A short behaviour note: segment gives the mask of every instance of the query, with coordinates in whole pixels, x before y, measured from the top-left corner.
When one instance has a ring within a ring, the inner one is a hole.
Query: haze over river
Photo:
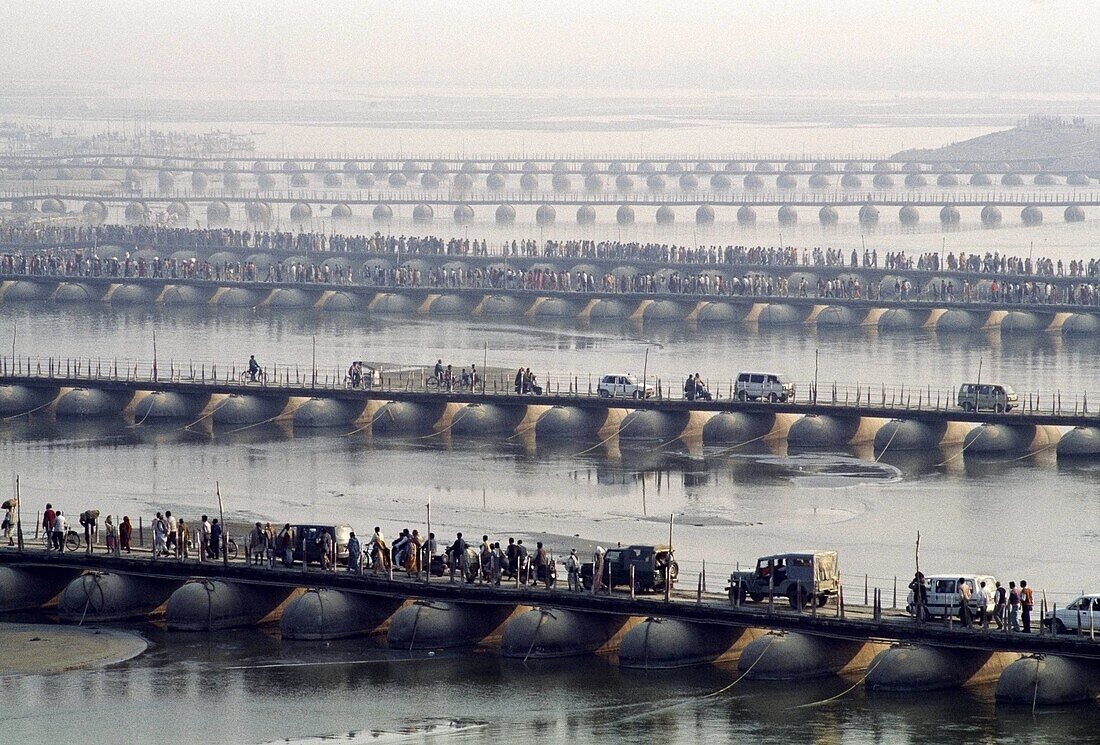
[[[217,512],[213,485],[219,481],[228,515],[236,520],[349,521],[362,536],[379,524],[387,534],[422,525],[428,500],[438,536],[545,537],[555,551],[667,539],[669,513],[676,514],[675,544],[685,586],[691,587],[705,558],[710,589],[720,589],[730,569],[776,549],[837,548],[848,595],[861,603],[864,573],[891,604],[895,576],[902,605],[918,529],[924,572],[988,571],[1003,580],[1023,578],[1060,605],[1082,590],[1100,590],[1100,508],[1096,500],[1100,464],[1058,464],[1051,449],[1025,458],[979,459],[947,450],[874,456],[868,451],[786,453],[786,445],[688,451],[679,443],[528,442],[521,438],[387,438],[336,430],[291,433],[274,425],[210,435],[184,432],[176,424],[0,422],[0,464],[20,476],[26,516],[50,500],[72,514],[87,508],[145,518],[164,508],[189,520]],[[407,659],[363,638],[326,645],[282,642],[262,630],[187,636],[142,626],[154,645],[149,653],[112,668],[1,680],[0,741],[54,743],[61,731],[97,743],[175,738],[248,743],[391,742],[431,735],[446,742],[632,742],[803,741],[867,743],[1062,742],[1095,738],[1095,704],[1040,714],[993,706],[992,690],[868,697],[861,687],[829,706],[794,709],[844,691],[854,679],[790,684],[742,683],[719,698],[681,702],[727,686],[737,675],[730,666],[636,676],[597,659],[523,665],[486,654]],[[353,358],[400,365],[451,364],[533,369],[537,374],[641,373],[649,346],[648,372],[676,386],[696,370],[722,393],[740,369],[782,370],[806,386],[819,351],[821,384],[901,385],[947,391],[974,377],[1013,384],[1018,392],[1081,394],[1100,405],[1095,338],[815,330],[799,326],[758,331],[729,326],[538,323],[298,312],[0,304],[0,337],[15,332],[18,355],[150,359],[155,330],[159,358],[242,366],[252,353],[264,364],[311,366],[314,336],[319,367],[343,370]],[[784,125],[753,124],[754,137],[739,140],[714,127],[651,129],[627,138],[627,150],[808,152],[929,146],[998,128],[988,121],[941,128],[877,125],[866,144],[858,125],[839,131],[803,120],[794,140]],[[617,143],[603,122],[588,121],[549,135],[503,127],[422,138],[423,129],[361,128],[344,140],[286,141],[281,149],[299,152],[343,149],[412,150],[607,152]],[[1097,220],[1068,227],[1053,215],[1044,227],[965,231],[948,236],[947,248],[994,246],[1020,254],[1055,246],[1068,257],[1094,256]],[[940,250],[943,240],[933,214],[919,233],[866,237],[869,246]],[[842,227],[835,242],[810,221],[784,240],[797,245],[860,245],[859,229]],[[768,231],[753,239],[719,224],[709,232],[715,243],[776,242]],[[434,232],[456,230],[438,219]],[[277,125],[290,134],[305,125]]]

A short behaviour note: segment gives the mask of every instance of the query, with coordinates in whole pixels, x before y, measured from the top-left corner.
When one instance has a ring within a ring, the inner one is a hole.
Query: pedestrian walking
[[[568,589],[573,592],[581,591],[580,570],[580,562],[574,547],[564,563],[567,571],[568,583]]]
[[[60,553],[64,553],[64,542],[67,526],[67,520],[60,509],[58,510],[53,521],[53,539],[54,549]]]
[[[597,546],[593,556],[593,593],[599,593],[603,587],[605,549],[601,546]]]
[[[199,532],[199,539],[200,543],[199,550],[199,556],[201,562],[211,558],[211,539],[212,525],[207,515],[203,514],[201,517]]]
[[[132,553],[131,544],[132,531],[133,531],[131,520],[128,516],[124,516],[122,522],[119,527],[119,533],[120,549],[125,551],[128,554]]]
[[[3,521],[2,525],[3,537],[7,539],[9,547],[15,545],[12,535],[13,524],[15,520],[14,513],[14,503],[9,501],[5,509]]]
[[[42,525],[46,552],[50,551],[53,545],[53,528],[56,517],[56,512],[53,508],[51,503],[47,503],[42,518]]]
[[[362,561],[361,546],[359,541],[354,532],[351,531],[347,545],[348,553],[347,570],[356,574],[362,574]]]
[[[549,567],[550,566],[548,553],[540,540],[536,545],[536,550],[534,559],[535,569],[533,579],[533,583],[537,584],[540,581],[549,583],[550,577]]]
[[[223,533],[223,529],[217,517],[211,521],[210,551],[209,551],[211,559],[216,561],[220,557],[222,548],[221,544]]]
[[[175,555],[176,559],[182,561],[189,558],[189,548],[190,530],[183,519],[179,519],[177,523],[176,532],[176,538]]]
[[[492,573],[492,581],[494,585],[499,586],[502,578],[504,565],[506,558],[505,554],[501,547],[499,542],[494,542],[492,546],[492,555],[491,559]]]
[[[261,522],[256,522],[249,534],[246,544],[246,564],[251,565],[262,563],[263,557],[263,530]]]
[[[376,526],[371,540],[368,545],[368,555],[370,559],[373,573],[385,572],[391,560],[390,553],[384,536],[379,526]]]
[[[1008,620],[1011,631],[1016,632],[1020,631],[1019,617],[1020,599],[1020,591],[1017,587],[1015,581],[1010,581],[1009,585],[1008,602]]]
[[[1031,633],[1031,615],[1034,605],[1034,600],[1032,588],[1030,588],[1025,580],[1020,580],[1020,602],[1023,631],[1025,633]]]
[[[463,577],[466,578],[467,566],[466,567],[467,560],[466,553],[467,545],[461,532],[456,534],[456,539],[452,544],[449,550],[450,560],[450,578],[452,582],[455,576],[456,570],[460,570]]]
[[[334,558],[335,558],[333,533],[329,530],[322,530],[321,534],[316,540],[320,547],[321,551],[321,565],[323,570],[329,570],[334,568]]]
[[[109,555],[115,553],[118,542],[118,530],[109,514],[105,519],[105,526],[106,540],[105,538],[106,551]]]
[[[165,528],[165,553],[169,554],[176,552],[178,543],[178,522],[177,518],[173,516],[171,511],[166,511],[164,516]]]
[[[965,628],[970,628],[973,622],[972,613],[970,606],[970,601],[972,596],[973,590],[964,578],[958,578],[957,596],[959,607],[959,616],[960,624]]]
[[[924,621],[928,619],[928,612],[927,608],[928,600],[928,587],[923,574],[919,571],[915,573],[914,578],[909,584],[909,588],[913,593],[915,607],[914,611],[916,618],[920,621]]]
[[[289,523],[286,523],[278,536],[278,544],[279,550],[284,567],[293,567],[294,542],[294,532]]]
[[[989,614],[991,597],[985,581],[980,581],[977,593],[977,602],[979,613],[979,624],[982,629],[988,629],[989,623]]]
[[[995,582],[994,596],[993,619],[998,629],[1003,631],[1005,624],[1005,615],[1007,603],[1007,593],[1001,582]]]
[[[530,562],[527,548],[523,543],[523,539],[519,539],[516,544],[517,558],[516,557],[517,564],[516,569],[520,584],[527,584],[530,576]]]
[[[432,565],[434,558],[439,555],[438,543],[434,532],[430,532],[424,546],[424,559],[423,559],[425,575],[427,576],[432,570]]]
[[[268,568],[274,568],[276,545],[276,536],[273,528],[270,522],[267,522],[264,527],[264,540],[263,545],[264,551],[264,555]]]
[[[83,529],[86,553],[91,554],[93,549],[93,538],[98,534],[98,522],[99,510],[86,510],[80,514],[78,520]]]
[[[157,512],[153,521],[154,557],[159,557],[167,554],[166,543],[166,537],[167,527],[161,512]]]

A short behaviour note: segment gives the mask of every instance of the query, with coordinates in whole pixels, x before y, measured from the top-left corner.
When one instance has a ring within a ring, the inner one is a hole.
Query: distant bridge
[[[511,225],[519,219],[519,209],[528,211],[527,219],[545,227],[558,221],[557,207],[576,208],[575,219],[578,225],[594,224],[599,218],[598,210],[614,209],[613,222],[625,227],[645,218],[639,210],[653,210],[653,222],[665,226],[686,218],[704,227],[722,219],[747,224],[756,223],[761,208],[775,208],[778,223],[792,225],[805,218],[797,209],[817,209],[811,217],[828,226],[839,222],[841,210],[865,225],[874,225],[884,218],[881,209],[898,209],[897,219],[904,224],[917,224],[921,219],[920,209],[935,209],[940,223],[953,226],[962,220],[960,209],[981,209],[980,219],[986,226],[997,226],[1005,219],[1001,209],[1019,209],[1022,223],[1036,225],[1044,220],[1044,208],[1057,208],[1068,223],[1086,220],[1087,210],[1100,206],[1100,193],[1077,191],[904,192],[890,191],[753,192],[685,191],[672,194],[646,192],[616,194],[571,191],[547,192],[481,192],[410,190],[338,190],[240,191],[215,193],[169,190],[155,195],[74,190],[40,191],[31,189],[0,195],[17,212],[35,210],[50,217],[68,214],[71,202],[81,202],[81,217],[100,224],[109,218],[109,206],[122,211],[127,221],[138,223],[150,221],[156,212],[166,212],[186,222],[204,211],[209,225],[224,224],[235,218],[259,225],[281,221],[304,226],[321,217],[335,221],[368,214],[383,225],[393,220],[395,207],[411,208],[412,221],[427,225],[437,220],[436,207],[450,209],[454,224],[466,225],[478,218],[475,208],[493,209],[492,218],[498,225]],[[284,215],[279,208],[290,208]]]

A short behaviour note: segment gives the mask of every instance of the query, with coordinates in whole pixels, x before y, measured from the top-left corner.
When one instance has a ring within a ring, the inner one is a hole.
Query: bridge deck
[[[425,404],[492,404],[508,406],[530,405],[668,412],[742,412],[760,414],[824,415],[940,422],[992,423],[1031,426],[1083,427],[1100,425],[1100,412],[1029,408],[1026,404],[1006,414],[989,411],[967,412],[954,406],[954,399],[945,393],[933,404],[920,388],[915,403],[912,390],[868,386],[853,394],[844,389],[835,400],[830,392],[813,399],[811,392],[803,392],[800,400],[777,403],[745,401],[720,397],[729,393],[721,390],[713,401],[655,397],[647,399],[606,398],[568,387],[582,378],[565,375],[547,382],[547,395],[516,394],[505,380],[494,390],[483,392],[429,390],[412,375],[384,377],[382,386],[367,390],[346,388],[339,373],[325,379],[324,383],[312,384],[310,371],[285,366],[266,382],[246,383],[230,377],[234,374],[223,366],[220,379],[208,377],[204,366],[200,379],[193,364],[160,361],[157,376],[106,360],[93,361],[81,360],[83,374],[76,372],[75,360],[48,360],[42,372],[28,373],[29,361],[0,358],[0,384],[42,388],[93,388],[131,393],[137,391],[166,391],[206,395],[217,394],[337,399],[348,401],[402,401]],[[140,369],[150,372],[152,365],[145,362]],[[566,393],[559,390],[562,382],[566,382]]]
[[[250,567],[242,562],[204,563],[80,554],[47,557],[44,552],[34,550],[23,552],[6,548],[0,549],[0,564],[30,567],[65,567],[77,570],[116,572],[174,581],[203,578],[282,587],[321,587],[401,599],[416,598],[488,604],[551,606],[589,613],[658,617],[726,626],[747,626],[793,631],[863,641],[899,641],[955,648],[1018,652],[1025,654],[1056,654],[1079,658],[1100,659],[1100,644],[1086,636],[1009,633],[993,630],[965,629],[936,622],[918,624],[908,616],[884,612],[877,620],[869,607],[846,604],[842,617],[835,604],[820,610],[798,612],[775,605],[760,604],[732,605],[724,594],[694,595],[675,593],[667,603],[661,596],[638,596],[632,600],[627,592],[616,592],[608,596],[537,587],[452,583],[446,578],[419,579],[351,574],[342,570],[334,572],[282,568]]]
[[[332,188],[327,190],[221,191],[212,190],[201,193],[184,190],[155,194],[131,194],[73,190],[31,191],[7,190],[0,200],[10,202],[52,199],[94,201],[121,205],[136,201],[151,204],[208,204],[219,201],[234,205],[257,202],[288,205],[300,203],[370,207],[380,204],[412,206],[421,204],[454,206],[543,205],[571,206],[694,207],[708,205],[715,207],[767,206],[812,207],[828,206],[857,208],[870,204],[881,207],[981,207],[992,205],[1008,207],[1049,206],[1100,206],[1100,193],[1093,191],[1045,191],[1029,192],[988,190],[980,192],[939,191],[829,190],[815,192],[733,191],[696,190],[689,192],[654,193],[642,191],[613,195],[604,193],[571,191],[549,192],[503,191],[498,192],[415,189],[395,190],[365,190]]]

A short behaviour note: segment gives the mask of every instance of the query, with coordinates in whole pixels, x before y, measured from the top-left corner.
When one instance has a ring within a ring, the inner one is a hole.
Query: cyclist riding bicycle
[[[250,355],[248,366],[248,372],[251,382],[256,382],[262,370],[254,355]]]
[[[441,359],[439,359],[435,365],[433,373],[434,377],[441,383],[443,382],[444,374],[444,367]]]
[[[351,387],[356,388],[360,387],[363,379],[363,369],[361,361],[355,361],[350,365],[347,375]]]

